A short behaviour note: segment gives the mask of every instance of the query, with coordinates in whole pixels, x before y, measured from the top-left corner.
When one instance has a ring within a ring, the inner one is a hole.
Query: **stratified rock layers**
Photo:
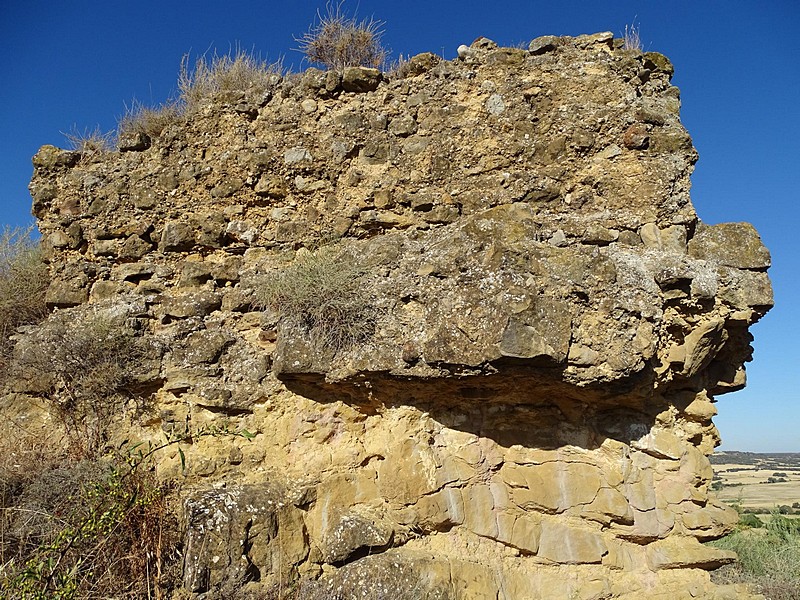
[[[314,70],[276,81],[267,94],[223,93],[136,150],[91,157],[45,147],[37,154],[31,190],[54,277],[47,302],[80,318],[85,312],[114,314],[150,343],[155,364],[140,386],[151,411],[119,414],[117,437],[150,439],[166,431],[195,431],[211,425],[248,430],[255,438],[204,437],[184,446],[187,472],[182,476],[177,449],[165,450],[159,473],[188,478],[185,585],[197,594],[323,575],[318,586],[412,598],[728,598],[745,592],[710,585],[707,570],[732,560],[728,554],[700,544],[728,532],[737,516],[711,496],[709,455],[717,443],[714,397],[744,386],[743,363],[751,358],[749,327],[772,306],[768,253],[750,224],[705,225],[698,220],[689,198],[689,177],[698,155],[679,119],[679,90],[669,84],[673,67],[663,55],[623,50],[609,33],[573,38],[540,38],[526,51],[479,40],[452,62],[421,54],[391,75],[352,68],[342,77]],[[365,337],[328,347],[297,316],[259,307],[259,290],[292,265],[327,253],[358,267],[358,295],[375,320]],[[34,385],[14,397],[36,396]]]

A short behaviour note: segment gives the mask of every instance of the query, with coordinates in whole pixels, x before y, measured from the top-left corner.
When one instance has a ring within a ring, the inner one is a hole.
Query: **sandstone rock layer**
[[[111,440],[148,439],[215,426],[251,432],[255,437],[207,436],[182,445],[186,473],[174,447],[160,457],[159,475],[187,479],[185,584],[195,595],[316,577],[324,588],[412,598],[746,598],[745,590],[711,586],[707,571],[732,560],[731,555],[700,544],[730,531],[737,516],[710,494],[711,468],[707,457],[720,440],[712,421],[716,396],[742,388],[750,352],[748,327],[770,309],[769,254],[749,224],[703,225],[689,201],[689,178],[698,155],[679,119],[680,91],[671,85],[672,66],[663,55],[623,50],[610,34],[534,40],[529,49],[501,48],[482,38],[450,62],[422,54],[394,73],[352,69],[341,76],[315,70],[276,80],[267,94],[221,94],[153,140],[95,158],[44,146],[36,156],[31,190],[54,278],[47,300],[62,316],[113,315],[147,347],[136,399],[149,407],[145,412],[119,408]],[[330,270],[351,269],[338,300],[347,300],[355,333],[344,336],[331,312],[286,312],[262,292],[303,265],[323,264],[304,289],[311,307],[322,304]],[[37,397],[35,374],[17,384],[14,402]]]

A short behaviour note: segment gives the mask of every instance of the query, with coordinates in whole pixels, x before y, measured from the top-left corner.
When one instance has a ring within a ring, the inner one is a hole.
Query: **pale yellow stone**
[[[405,439],[396,447],[387,453],[386,459],[381,462],[378,468],[378,488],[382,497],[407,504],[413,502],[422,495],[432,492],[437,488],[435,459],[431,447],[419,443],[413,439]]]
[[[687,444],[673,433],[662,429],[655,429],[638,440],[632,441],[631,446],[660,458],[667,458],[675,460],[680,459],[683,455]]]
[[[627,572],[639,571],[648,568],[646,552],[645,547],[639,544],[624,541],[617,538],[606,541],[608,552],[603,558],[603,564],[615,569],[621,569]]]
[[[683,525],[688,529],[709,529],[714,525],[714,521],[709,511],[699,509],[684,513],[682,516]]]
[[[450,483],[464,484],[476,475],[475,468],[466,460],[460,456],[456,455],[446,455],[442,458],[441,465],[436,471],[436,487],[440,487]]]
[[[596,531],[572,526],[553,519],[545,519],[541,524],[541,536],[539,541],[538,556],[554,562],[569,564],[599,563],[606,552],[607,548],[600,533]]]
[[[464,502],[464,525],[478,535],[486,537],[496,538],[498,534],[497,518],[494,509],[494,497],[489,485],[472,485],[463,489],[462,494]]]
[[[517,548],[533,554],[537,553],[541,531],[541,524],[540,520],[536,515],[530,514],[524,514],[517,517],[514,523],[511,538],[507,541]]]
[[[614,519],[620,519],[630,514],[630,506],[624,495],[616,489],[608,488],[601,488],[598,492],[595,498],[586,508],[587,511],[594,511],[610,517]]]
[[[687,406],[685,410],[687,417],[699,421],[708,421],[718,413],[717,409],[714,403],[711,402],[705,394],[700,395]]]
[[[659,499],[666,504],[678,504],[691,497],[691,482],[686,481],[685,477],[679,476],[677,477],[665,477],[656,484],[656,491]]]
[[[596,496],[601,484],[600,472],[597,467],[583,463],[552,463],[538,465],[504,465],[499,475],[512,487],[511,499],[520,506],[537,506],[549,511],[561,512],[574,506],[590,503]]]
[[[622,492],[627,499],[631,506],[639,511],[646,511],[656,508],[656,499],[655,490],[652,479],[652,473],[644,472],[643,479],[630,483],[624,484]]]
[[[714,568],[732,562],[736,559],[736,554],[731,551],[724,550],[701,544],[693,537],[673,537],[653,542],[647,546],[648,562],[651,568],[655,570],[692,567],[697,568]]]

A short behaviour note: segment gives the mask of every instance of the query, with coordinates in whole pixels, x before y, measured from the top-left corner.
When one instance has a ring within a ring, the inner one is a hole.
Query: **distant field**
[[[736,452],[719,452],[712,455],[711,460],[714,470],[714,487],[719,498],[729,504],[740,504],[744,510],[751,509],[757,511],[774,509],[784,506],[783,512],[788,512],[787,516],[800,516],[800,453],[782,454],[763,454]]]

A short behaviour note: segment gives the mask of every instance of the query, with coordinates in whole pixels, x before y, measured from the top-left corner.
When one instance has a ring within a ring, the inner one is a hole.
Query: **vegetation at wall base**
[[[800,600],[800,519],[790,519],[774,511],[770,519],[763,523],[763,527],[758,527],[756,521],[761,522],[758,518],[751,515],[744,516],[737,531],[719,540],[708,543],[714,547],[735,551],[739,556],[738,562],[713,573],[718,583],[750,583],[770,600]]]
[[[173,486],[156,480],[152,472],[145,468],[149,454],[131,462],[120,457],[91,462],[64,455],[59,460],[36,464],[17,454],[13,463],[4,462],[0,467],[0,488],[2,495],[0,524],[0,597],[21,600],[119,598],[166,598],[167,591],[177,586],[180,575],[180,527],[169,507]]]

